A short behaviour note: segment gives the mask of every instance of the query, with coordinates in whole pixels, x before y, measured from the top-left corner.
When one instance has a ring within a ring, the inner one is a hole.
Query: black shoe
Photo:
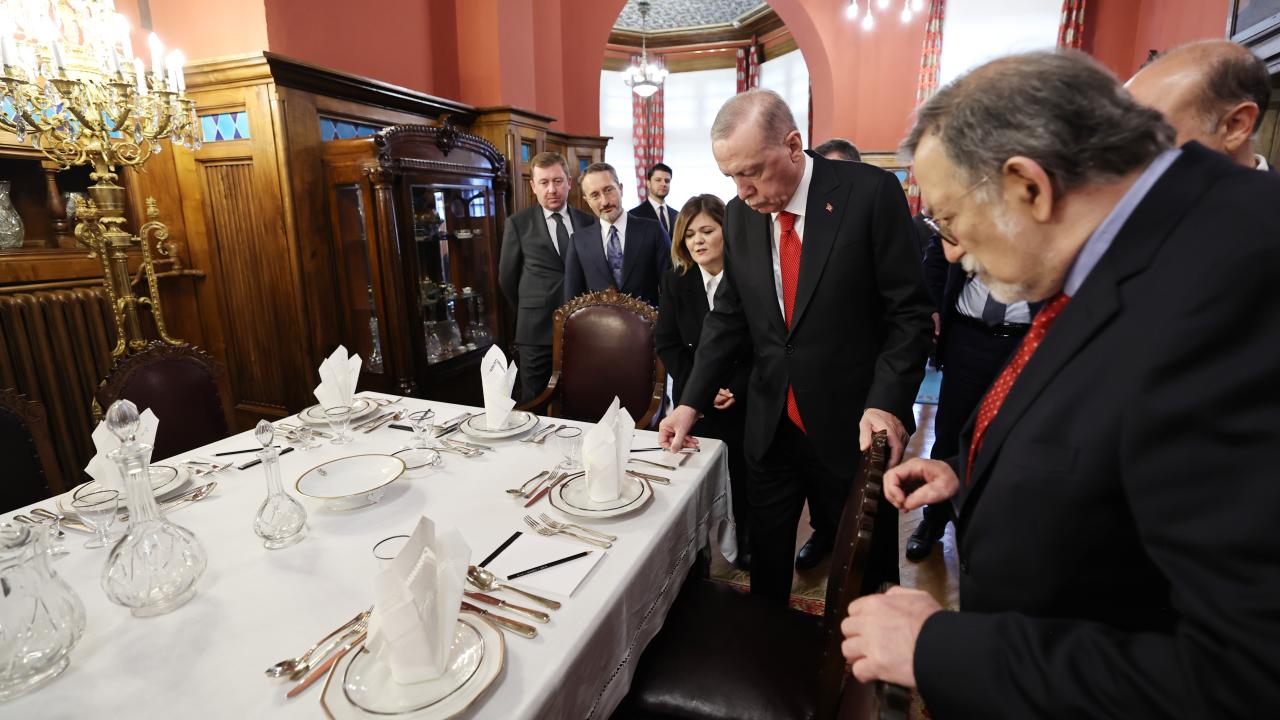
[[[944,535],[947,519],[937,520],[932,518],[927,512],[917,527],[907,541],[905,555],[908,560],[918,563],[929,555],[935,543]]]
[[[738,550],[739,551],[733,563],[734,566],[743,571],[750,572],[751,568],[751,555],[749,551]]]
[[[816,567],[832,549],[833,541],[821,535],[815,531],[800,549],[796,556],[795,567],[801,570],[807,570]]]

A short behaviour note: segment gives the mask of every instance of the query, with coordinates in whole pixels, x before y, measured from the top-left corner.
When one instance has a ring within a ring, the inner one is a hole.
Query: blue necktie
[[[613,275],[615,287],[620,289],[622,276],[623,262],[623,253],[616,226],[610,226],[609,237],[607,248],[607,259]]]

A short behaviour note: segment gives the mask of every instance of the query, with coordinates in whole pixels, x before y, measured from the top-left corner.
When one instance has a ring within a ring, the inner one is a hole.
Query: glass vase
[[[16,248],[23,246],[24,236],[24,225],[10,198],[11,183],[7,181],[0,181],[0,249]]]
[[[273,447],[267,447],[257,453],[265,475],[267,490],[267,496],[261,504],[254,519],[254,532],[263,539],[266,549],[280,549],[298,542],[305,536],[307,513],[299,502],[284,491],[279,466],[279,452]]]
[[[35,689],[54,679],[68,667],[70,653],[84,633],[86,619],[85,611],[79,596],[50,567],[46,546],[49,537],[40,526],[0,524],[0,618],[0,702]]]

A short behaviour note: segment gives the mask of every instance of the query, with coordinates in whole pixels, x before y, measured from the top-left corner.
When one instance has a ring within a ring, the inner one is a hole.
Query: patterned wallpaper
[[[758,0],[651,0],[647,24],[648,31],[668,30],[729,23],[768,3]],[[636,0],[629,0],[614,25],[614,29],[641,31],[641,19]]]

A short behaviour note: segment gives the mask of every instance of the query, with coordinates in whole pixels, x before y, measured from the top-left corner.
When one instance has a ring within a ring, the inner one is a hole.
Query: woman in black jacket
[[[725,205],[718,197],[704,193],[686,202],[675,221],[671,251],[673,266],[663,274],[660,289],[660,306],[656,331],[657,352],[673,381],[673,400],[678,403],[690,374],[705,317],[711,309],[715,291],[723,277],[724,259],[723,225]],[[751,349],[744,347],[731,375],[727,377],[714,402],[715,410],[699,420],[693,430],[696,435],[723,440],[726,444],[739,552],[737,564],[746,570],[749,566],[748,497],[748,476],[742,444],[748,381],[751,367]]]

